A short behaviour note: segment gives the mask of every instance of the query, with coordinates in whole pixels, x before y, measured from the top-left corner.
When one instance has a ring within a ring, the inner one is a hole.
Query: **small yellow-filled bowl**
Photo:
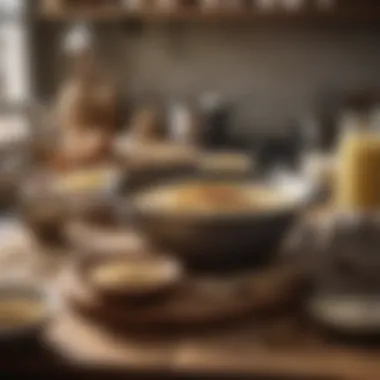
[[[86,285],[97,292],[101,296],[105,298],[122,298],[128,300],[149,299],[156,296],[161,295],[173,289],[179,284],[183,277],[183,270],[181,264],[173,258],[164,255],[135,257],[120,255],[115,255],[111,257],[93,257],[82,260],[80,267],[81,275]]]

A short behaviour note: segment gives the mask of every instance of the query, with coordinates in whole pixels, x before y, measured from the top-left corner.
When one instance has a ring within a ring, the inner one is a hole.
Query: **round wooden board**
[[[167,368],[177,347],[178,339],[176,336],[158,337],[153,335],[149,337],[145,336],[137,337],[110,333],[107,329],[103,329],[97,324],[90,321],[75,313],[68,311],[60,315],[49,327],[45,333],[43,340],[47,346],[65,359],[78,364],[99,365],[116,366],[132,368],[143,368],[148,370],[163,369]]]
[[[225,375],[258,378],[266,377],[270,378],[319,379],[374,379],[373,374],[379,373],[379,352],[346,348],[308,340],[309,331],[290,319],[291,326],[290,330],[287,322],[282,326],[281,320],[266,321],[262,323],[254,321],[229,328],[189,335],[173,334],[126,335],[114,334],[70,312],[61,314],[49,327],[44,337],[44,343],[70,363],[80,366],[134,371],[138,373],[167,372],[188,375]],[[278,332],[287,332],[288,337],[284,343],[280,338],[278,343],[270,341],[266,345],[265,340],[266,333],[262,331],[270,330],[270,335],[278,337]]]
[[[63,278],[61,289],[64,297],[70,307],[80,314],[99,322],[115,327],[134,327],[138,326],[158,328],[169,327],[180,327],[209,324],[239,317],[255,312],[268,310],[283,306],[293,300],[302,283],[303,279],[298,269],[288,265],[270,267],[264,270],[246,273],[227,277],[213,278],[189,277],[176,290],[162,298],[149,303],[131,305],[125,302],[111,302],[101,297],[84,283],[74,270],[68,271]]]

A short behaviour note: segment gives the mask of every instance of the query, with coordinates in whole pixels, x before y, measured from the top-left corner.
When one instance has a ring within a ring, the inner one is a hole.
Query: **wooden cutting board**
[[[74,268],[70,268],[61,281],[61,291],[68,305],[78,313],[98,322],[113,327],[133,328],[140,327],[156,329],[193,326],[202,326],[234,319],[249,314],[281,308],[293,301],[296,295],[302,290],[303,280],[300,270],[293,266],[284,264],[254,271],[222,277],[211,278],[188,275],[177,288],[155,301],[136,304],[106,299],[88,285]]]
[[[296,319],[287,317],[273,320],[250,321],[239,326],[206,332],[178,335],[137,335],[121,336],[109,332],[73,313],[68,312],[52,325],[46,336],[46,342],[66,359],[75,364],[89,366],[103,366],[121,370],[154,371],[196,375],[248,376],[255,378],[260,376],[293,379],[347,379],[376,380],[380,374],[380,352],[369,352],[358,349],[349,349],[325,343],[320,339],[319,335],[301,324]]]
[[[101,366],[128,371],[132,370],[144,373],[154,371],[196,375],[217,375],[260,377],[266,377],[300,379],[380,380],[380,350],[365,350],[361,348],[349,348],[325,341],[310,323],[296,315],[281,315],[256,318],[251,317],[217,327],[213,322],[210,329],[192,329],[173,332],[155,333],[148,329],[124,332],[108,329],[105,325],[87,318],[68,308],[50,327],[46,332],[45,341],[48,345],[70,362],[86,366]]]

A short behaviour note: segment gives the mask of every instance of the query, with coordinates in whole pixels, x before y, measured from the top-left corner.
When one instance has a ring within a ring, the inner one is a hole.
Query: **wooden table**
[[[230,326],[224,329],[192,334],[185,336],[169,336],[158,338],[152,336],[137,341],[130,337],[122,343],[112,336],[100,334],[93,335],[93,330],[97,328],[90,324],[78,326],[78,322],[64,315],[51,328],[56,334],[66,334],[71,330],[77,340],[77,351],[69,353],[62,351],[55,354],[49,351],[0,359],[0,374],[51,376],[61,374],[71,378],[82,377],[103,379],[131,377],[181,379],[197,378],[256,379],[289,379],[312,380],[316,379],[369,380],[380,379],[380,352],[342,346],[324,341],[300,321],[286,317],[258,323],[246,322],[237,327]]]
[[[310,324],[302,317],[287,315],[262,318],[255,320],[239,321],[234,325],[178,335],[174,334],[138,336],[131,334],[122,340],[119,336],[100,331],[96,325],[83,322],[75,316],[63,316],[52,328],[53,334],[49,337],[59,343],[55,346],[61,348],[61,353],[72,363],[86,366],[90,368],[98,365],[127,372],[131,370],[138,372],[144,371],[189,376],[222,376],[233,379],[240,377],[254,379],[364,379],[380,379],[380,350],[351,347],[327,340]],[[71,339],[70,334],[78,338],[75,344],[70,343]]]
[[[228,326],[185,334],[158,336],[150,335],[144,339],[132,337],[121,339],[104,331],[94,324],[87,322],[85,323],[72,313],[64,312],[48,327],[44,340],[46,349],[22,354],[0,355],[0,374],[24,375],[31,374],[49,377],[63,375],[72,378],[125,378],[126,376],[148,378],[209,378],[288,379],[312,380],[317,379],[358,380],[373,380],[380,379],[380,349],[372,350],[354,347],[350,348],[343,345],[327,342],[309,322],[299,313],[290,313],[253,320],[240,321]],[[64,252],[42,249],[38,254],[38,265],[34,265],[34,275],[48,281],[52,280],[66,259]],[[10,266],[16,267],[29,261],[20,257],[16,260],[4,259],[0,258],[0,276],[10,271]],[[70,342],[70,349],[65,351],[66,343]]]

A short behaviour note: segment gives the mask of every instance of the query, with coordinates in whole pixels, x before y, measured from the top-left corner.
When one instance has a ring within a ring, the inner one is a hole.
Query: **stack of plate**
[[[49,172],[43,172],[27,181],[21,192],[22,213],[32,230],[41,238],[55,240],[62,238],[62,229],[66,220],[75,217],[92,218],[105,217],[114,210],[114,198],[118,192],[122,181],[122,172],[115,167],[100,167],[98,168],[86,169],[62,174]]]

